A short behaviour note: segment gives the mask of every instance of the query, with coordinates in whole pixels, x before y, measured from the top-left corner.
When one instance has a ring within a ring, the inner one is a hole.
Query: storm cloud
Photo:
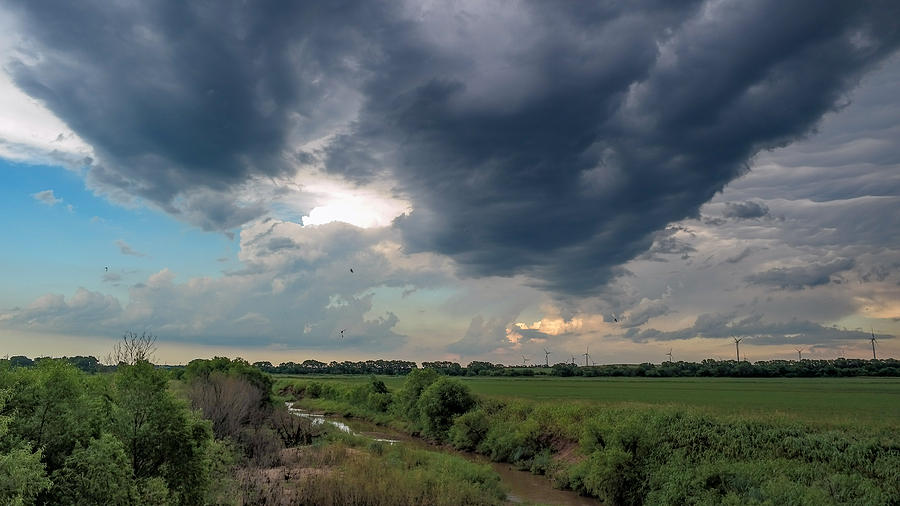
[[[781,289],[799,290],[805,288],[824,285],[834,281],[833,276],[850,269],[855,265],[854,260],[847,258],[839,258],[829,262],[821,263],[811,263],[807,265],[792,267],[779,267],[747,276],[745,280],[752,284],[775,286]]]
[[[436,252],[452,257],[464,276],[527,276],[535,286],[568,295],[596,294],[623,270],[619,266],[647,251],[669,223],[692,216],[730,181],[745,173],[754,155],[808,135],[826,112],[839,108],[862,76],[895,50],[900,40],[900,6],[895,2],[633,2],[617,4],[522,2],[484,2],[426,5],[383,2],[297,3],[205,3],[24,2],[12,8],[29,35],[19,60],[8,66],[17,86],[49,108],[96,150],[87,178],[100,191],[144,198],[175,216],[208,230],[232,229],[266,214],[266,204],[239,198],[242,187],[255,179],[289,177],[302,164],[320,164],[323,170],[361,185],[386,179],[412,203],[412,211],[396,220],[407,253]],[[689,253],[681,244],[668,244],[666,253]],[[282,240],[271,251],[291,246]]]
[[[649,340],[665,341],[690,339],[695,337],[717,339],[730,339],[734,337],[744,337],[748,339],[743,342],[763,345],[794,344],[827,345],[837,343],[859,343],[869,337],[869,333],[859,329],[840,328],[836,326],[825,326],[806,320],[793,320],[785,322],[768,322],[759,314],[740,317],[733,313],[699,314],[693,326],[673,331],[661,331],[651,328],[643,330],[630,329],[624,337],[640,342],[645,342]],[[892,339],[892,335],[882,335],[879,339]]]
[[[732,202],[726,203],[726,208],[723,214],[727,218],[745,219],[760,218],[765,216],[769,213],[769,209],[764,203],[749,201],[743,202]]]

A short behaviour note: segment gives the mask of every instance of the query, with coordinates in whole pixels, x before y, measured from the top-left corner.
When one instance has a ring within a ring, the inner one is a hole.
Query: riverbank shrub
[[[900,437],[896,426],[828,426],[814,425],[777,417],[714,416],[698,410],[674,406],[653,406],[630,404],[608,405],[478,398],[469,408],[441,420],[440,429],[446,428],[446,440],[457,449],[480,452],[495,461],[508,462],[533,472],[548,474],[556,485],[615,504],[900,504]],[[411,382],[394,394],[392,414],[414,432],[423,422],[414,418],[423,398],[437,405],[441,398],[424,394],[441,380],[455,381],[423,370],[410,373]],[[331,406],[339,410],[340,400],[334,399]],[[366,411],[357,411],[356,416],[366,416]]]
[[[422,426],[424,435],[441,442],[446,439],[448,430],[454,422],[454,418],[468,411],[475,405],[475,401],[467,386],[457,381],[442,376],[423,390],[416,404],[419,412],[419,421]]]

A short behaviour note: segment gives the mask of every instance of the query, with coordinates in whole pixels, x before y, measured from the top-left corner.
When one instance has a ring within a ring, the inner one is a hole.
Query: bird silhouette
[[[105,268],[106,273],[107,271],[108,273],[109,268],[107,265]]]
[[[344,337],[344,333],[345,329],[341,329],[340,332],[340,336],[342,340]]]
[[[350,272],[353,273],[354,273],[354,272],[353,268],[350,268]]]

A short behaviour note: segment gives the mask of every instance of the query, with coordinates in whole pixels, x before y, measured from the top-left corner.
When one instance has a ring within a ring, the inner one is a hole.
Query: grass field
[[[460,377],[476,394],[506,398],[518,398],[540,401],[568,401],[617,405],[628,403],[685,406],[722,416],[781,417],[816,424],[863,425],[900,428],[900,378],[783,378],[769,379],[715,378],[570,378],[548,377]],[[275,375],[276,380],[292,378],[330,382],[351,383],[368,381],[368,376],[301,376]],[[384,376],[380,377],[392,391],[401,388],[404,377]]]

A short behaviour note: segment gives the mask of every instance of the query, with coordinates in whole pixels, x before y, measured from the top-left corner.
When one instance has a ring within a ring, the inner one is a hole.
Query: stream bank
[[[597,500],[582,496],[570,491],[555,489],[547,477],[519,470],[507,463],[492,462],[484,456],[474,453],[458,451],[450,448],[431,444],[424,440],[359,419],[336,416],[328,416],[293,407],[294,402],[286,402],[287,407],[292,414],[311,420],[315,424],[328,424],[346,433],[360,436],[389,444],[406,444],[417,448],[457,455],[476,463],[490,465],[501,478],[501,482],[508,492],[506,500],[511,503],[544,504],[566,506],[595,506],[600,503]]]

